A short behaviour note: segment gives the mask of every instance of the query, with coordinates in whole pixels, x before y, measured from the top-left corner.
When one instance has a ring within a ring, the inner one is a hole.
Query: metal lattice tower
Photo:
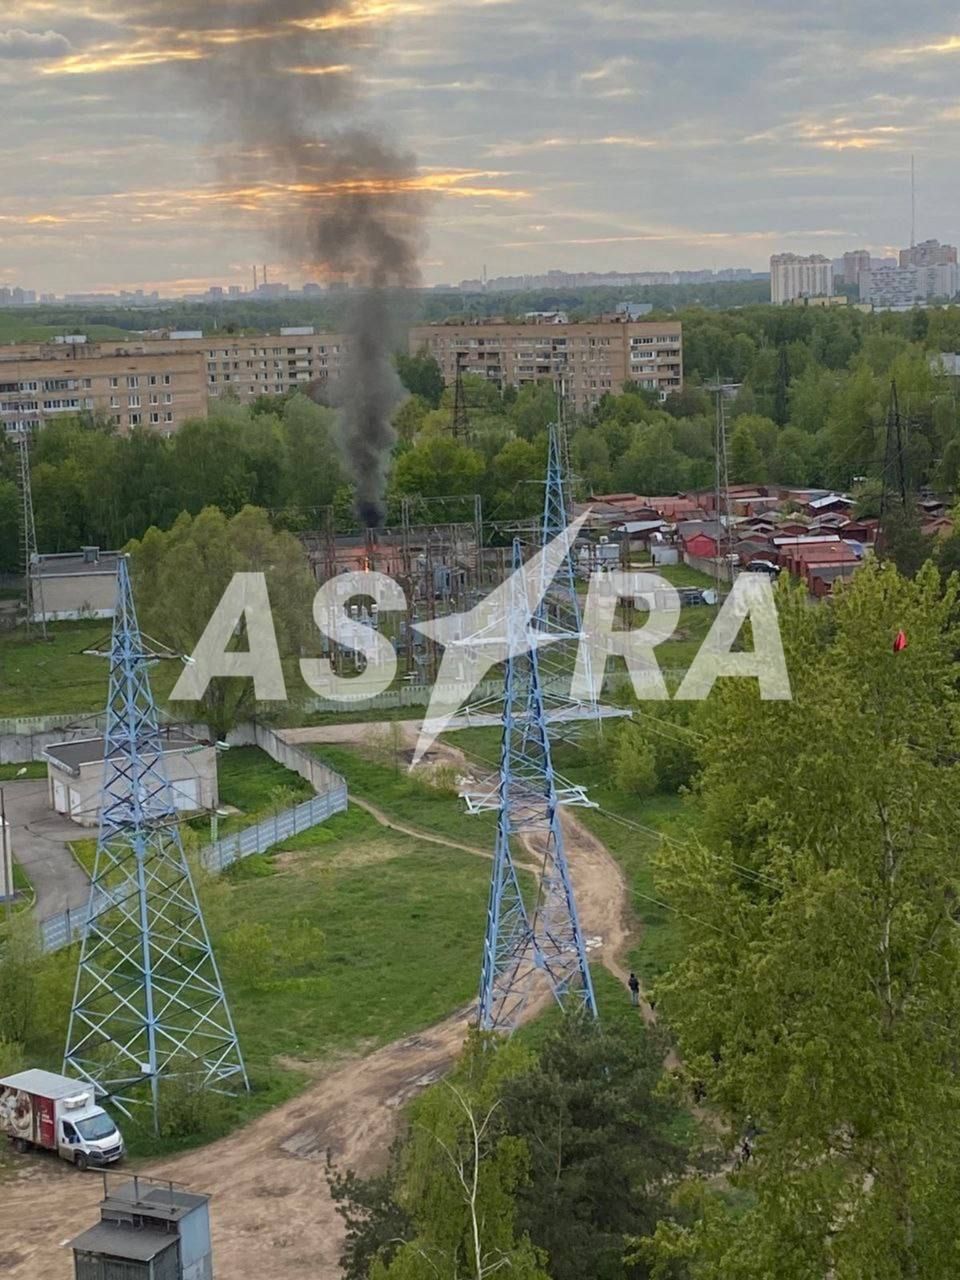
[[[707,390],[712,390],[716,396],[716,413],[714,438],[715,458],[715,509],[718,528],[716,571],[716,585],[718,602],[722,591],[722,584],[725,580],[724,569],[730,562],[723,558],[729,556],[732,544],[732,514],[731,510],[726,407],[726,396],[739,389],[739,384],[721,382],[718,372],[715,383],[707,385]]]
[[[109,651],[110,671],[101,816],[88,922],[84,932],[63,1070],[89,1081],[123,1108],[144,1100],[144,1086],[149,1092],[156,1122],[160,1081],[169,1078],[189,1078],[221,1093],[249,1087],[239,1045],[180,836],[173,791],[166,774],[156,710],[147,670],[155,654],[147,651],[136,617],[127,559],[120,558],[117,603]]]
[[[891,384],[891,396],[887,419],[879,519],[878,540],[883,550],[885,542],[890,513],[898,510],[902,517],[908,510],[908,491],[906,445],[903,419],[901,413],[896,382]]]
[[[479,1000],[479,1023],[483,1030],[513,1031],[539,975],[543,976],[561,1007],[580,1008],[597,1017],[596,1003],[565,850],[560,815],[561,800],[552,761],[539,667],[538,629],[529,616],[519,540],[514,542],[511,612],[507,623],[512,650],[522,656],[507,658],[505,699],[498,796],[498,832],[488,911]],[[516,870],[515,856],[521,841],[540,864],[536,900],[528,906]]]
[[[469,418],[464,381],[464,362],[466,358],[466,352],[456,352],[456,367],[452,429],[455,438],[465,438],[469,432]]]
[[[29,631],[34,618],[39,616],[42,635],[45,640],[47,635],[42,578],[39,568],[38,552],[32,492],[29,443],[29,431],[23,430],[17,436],[18,458],[18,476],[21,511],[20,536],[20,548],[25,584],[27,617],[26,624]]]

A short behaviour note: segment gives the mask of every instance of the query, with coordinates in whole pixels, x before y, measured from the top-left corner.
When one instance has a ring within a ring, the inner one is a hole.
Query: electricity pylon
[[[17,436],[18,458],[18,476],[21,512],[20,538],[21,560],[24,574],[26,598],[26,626],[29,634],[34,619],[38,614],[43,638],[47,639],[46,617],[43,595],[43,584],[38,552],[32,491],[29,445],[30,441],[29,428],[23,428]]]
[[[498,829],[484,945],[479,1004],[479,1024],[483,1030],[511,1031],[517,1026],[538,974],[543,974],[555,999],[563,1007],[584,1009],[595,1018],[597,1009],[565,851],[560,815],[561,799],[553,766],[539,669],[538,628],[529,618],[520,542],[514,541],[511,609],[507,621],[512,656],[507,659],[498,799]],[[518,877],[515,855],[520,840],[541,863],[535,900],[528,906]]]
[[[158,655],[147,650],[137,621],[127,559],[122,557],[118,566],[117,604],[109,650],[110,672],[100,825],[88,920],[83,936],[63,1069],[92,1083],[128,1114],[128,1107],[150,1096],[156,1125],[161,1080],[181,1077],[221,1093],[249,1087],[239,1045],[181,839],[173,791],[166,772],[156,710],[147,668]]]

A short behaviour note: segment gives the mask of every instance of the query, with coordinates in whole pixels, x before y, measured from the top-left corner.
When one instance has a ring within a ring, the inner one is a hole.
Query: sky
[[[337,192],[297,189],[277,172],[276,159],[236,124],[250,103],[269,101],[271,75],[294,87],[319,146],[331,130],[361,126],[417,160],[410,185],[423,195],[425,224],[419,270],[425,284],[548,270],[651,270],[741,266],[764,270],[773,251],[841,253],[862,246],[882,256],[910,242],[910,154],[917,172],[917,237],[960,238],[960,17],[942,2],[718,0],[359,0],[3,0],[0,20],[0,282],[60,293],[145,287],[173,293],[214,283],[251,285],[253,263],[268,263],[271,279],[317,279],[318,268],[276,231],[293,205],[302,213],[312,199],[337,200]],[[250,51],[265,53],[265,83],[250,83]]]

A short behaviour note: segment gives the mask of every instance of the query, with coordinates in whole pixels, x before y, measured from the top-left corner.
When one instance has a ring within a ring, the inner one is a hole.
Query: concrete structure
[[[932,267],[958,264],[958,252],[956,247],[946,244],[941,244],[937,239],[929,239],[906,249],[899,250],[899,264],[900,268],[917,267]]]
[[[857,250],[844,253],[842,260],[842,279],[844,284],[858,286],[860,274],[871,269],[871,256],[869,250]]]
[[[960,266],[953,264],[874,268],[860,275],[860,300],[882,309],[908,309],[937,297],[951,299],[960,291]]]
[[[62,414],[100,414],[122,431],[144,427],[170,434],[190,418],[206,416],[203,363],[198,353],[186,350],[179,352],[154,351],[132,355],[117,349],[111,352],[99,344],[77,343],[0,348],[0,422],[8,434],[32,430]]]
[[[212,1280],[213,1270],[209,1206],[209,1196],[190,1193],[172,1183],[136,1177],[122,1185],[105,1186],[98,1223],[68,1243],[74,1253],[74,1280]]]
[[[48,764],[49,803],[58,814],[66,815],[82,826],[96,826],[99,821],[99,810],[104,774],[104,738],[97,737],[52,744],[43,751]],[[167,733],[162,739],[165,770],[173,789],[176,809],[187,812],[216,810],[219,800],[216,748],[193,739]]]
[[[270,335],[204,337],[200,331],[183,331],[156,338],[133,335],[125,342],[20,344],[0,348],[0,420],[10,432],[37,427],[58,413],[103,413],[122,431],[143,427],[170,434],[191,418],[206,417],[209,403],[229,394],[244,403],[264,394],[281,395],[301,387],[322,385],[341,374],[347,345],[341,335],[317,333],[310,326],[296,326]]]
[[[31,600],[37,605],[42,592],[43,614],[47,621],[61,621],[85,618],[113,618],[116,594],[117,552],[103,552],[99,547],[89,546],[76,553],[40,555],[31,567],[31,576],[39,588],[31,591]],[[39,612],[35,611],[30,621],[39,621]]]
[[[833,268],[831,260],[820,254],[803,256],[792,253],[774,254],[770,260],[771,290],[771,302],[778,305],[803,297],[831,296],[833,292]]]
[[[585,410],[597,404],[604,394],[618,394],[627,381],[656,392],[661,400],[683,387],[682,326],[677,322],[635,322],[624,321],[560,324],[510,324],[499,322],[450,323],[416,327],[410,331],[410,352],[425,350],[439,362],[446,383],[454,384],[459,359],[464,372],[479,375],[500,387],[513,386],[518,388],[564,377],[568,398],[577,410]]]

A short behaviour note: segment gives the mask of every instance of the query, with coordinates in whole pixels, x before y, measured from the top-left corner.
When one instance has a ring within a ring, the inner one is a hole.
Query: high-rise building
[[[437,359],[448,385],[456,381],[457,367],[495,383],[499,387],[522,387],[563,377],[567,397],[576,409],[585,410],[597,404],[603,395],[619,393],[628,381],[656,392],[661,400],[683,387],[682,326],[679,322],[629,322],[625,320],[590,323],[548,323],[510,324],[497,322],[453,323],[414,327],[410,332],[410,353],[426,350]]]
[[[822,255],[803,256],[792,253],[774,254],[770,260],[771,288],[771,302],[776,305],[785,303],[799,297],[830,296],[833,292],[833,268],[831,260]]]
[[[775,253],[771,258],[771,301],[776,306],[784,302],[791,302],[796,298],[820,298],[833,293],[833,263],[821,253],[810,253],[809,257],[804,257],[797,253]]]
[[[929,239],[906,249],[900,250],[899,261],[900,268],[918,267],[918,268],[946,266],[958,263],[958,252],[956,247],[946,244],[941,244],[937,239]]]
[[[857,286],[859,282],[860,273],[871,270],[871,256],[869,250],[857,250],[844,253],[842,260],[842,279],[844,284]]]

